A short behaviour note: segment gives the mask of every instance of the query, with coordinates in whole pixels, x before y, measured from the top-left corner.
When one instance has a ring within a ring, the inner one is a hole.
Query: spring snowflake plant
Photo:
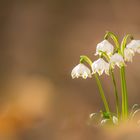
[[[136,113],[140,111],[137,104],[133,106],[131,111],[129,113],[128,106],[128,101],[127,88],[125,75],[125,71],[126,63],[128,62],[132,62],[132,59],[135,54],[136,53],[140,53],[140,40],[134,40],[132,36],[128,34],[124,37],[121,43],[120,44],[117,37],[114,33],[110,32],[107,32],[104,37],[103,41],[97,44],[96,51],[95,55],[99,58],[93,62],[90,58],[84,55],[80,56],[80,63],[76,66],[73,69],[71,73],[72,79],[81,77],[84,79],[90,78],[94,77],[97,83],[99,90],[100,95],[104,106],[104,110],[99,111],[99,113],[93,113],[89,116],[91,120],[96,119],[99,125],[110,124],[116,125],[123,121],[128,120],[128,121],[132,119],[136,114]],[[102,74],[106,74],[110,76],[112,80],[114,88],[114,93],[116,104],[116,113],[112,113],[108,104],[103,88],[99,79],[99,78]],[[121,102],[120,102],[118,94],[117,86],[114,74],[114,70],[116,66],[120,69],[121,89]],[[108,41],[111,38],[115,44],[113,45]],[[88,67],[83,63],[86,63],[90,66]]]

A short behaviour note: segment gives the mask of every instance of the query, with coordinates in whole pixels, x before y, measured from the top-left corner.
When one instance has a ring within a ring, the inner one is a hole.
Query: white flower
[[[99,55],[98,54],[100,55],[100,51],[107,53],[106,54],[110,56],[112,54],[114,50],[114,48],[112,44],[106,40],[103,40],[103,41],[97,44],[96,51],[95,55]]]
[[[102,58],[99,58],[99,59],[93,62],[91,67],[92,67],[93,74],[97,72],[99,75],[102,75],[103,73],[104,72],[109,75],[109,63],[105,62]]]
[[[134,51],[133,50],[129,48],[125,48],[124,51],[124,59],[125,61],[132,62],[132,59],[134,55]]]
[[[95,117],[97,114],[98,113],[93,113],[91,114],[90,114],[89,118],[91,119]]]
[[[101,125],[104,125],[111,120],[107,119],[104,119],[102,120],[101,121]]]
[[[126,48],[132,49],[135,53],[136,52],[140,53],[140,40],[133,40],[128,44],[127,44]]]
[[[88,77],[92,78],[91,77],[91,73],[90,69],[86,66],[83,64],[81,63],[79,64],[73,68],[72,73],[71,71],[71,75],[73,79],[76,78],[82,77],[82,78],[86,79]]]
[[[117,53],[116,53],[112,56],[111,56],[110,60],[110,64],[113,69],[115,66],[116,65],[120,68],[125,65],[123,57],[119,54]]]
[[[118,118],[115,116],[114,115],[112,119],[114,124],[118,124]]]

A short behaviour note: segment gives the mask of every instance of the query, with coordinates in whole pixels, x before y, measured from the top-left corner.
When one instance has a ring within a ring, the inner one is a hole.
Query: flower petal
[[[107,40],[103,40],[103,41],[97,44],[96,51],[95,55],[100,55],[101,52],[99,51],[105,52],[108,56],[109,54],[109,56],[113,53],[114,49],[113,45],[108,41]]]
[[[91,73],[90,69],[86,66],[83,64],[81,63],[79,64],[73,68],[73,69],[71,73],[71,75],[73,79],[76,78],[82,77],[84,79],[88,78],[87,77],[91,78]]]
[[[112,56],[111,56],[110,60],[110,64],[112,68],[114,68],[116,64],[120,69],[122,66],[125,66],[124,60],[122,56],[120,54],[116,53]]]
[[[103,74],[104,71],[106,74],[110,74],[108,73],[109,69],[109,64],[101,58],[99,58],[99,59],[93,62],[92,65],[92,72],[93,74],[97,72],[99,75],[99,76]]]

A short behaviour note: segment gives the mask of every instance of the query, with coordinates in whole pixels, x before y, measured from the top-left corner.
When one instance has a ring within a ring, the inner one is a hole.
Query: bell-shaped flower
[[[104,59],[100,58],[99,59],[93,62],[91,68],[92,66],[93,75],[95,73],[99,73],[97,74],[102,75],[104,71],[108,76],[109,74],[109,62],[108,64],[105,60],[104,62]]]
[[[128,44],[127,44],[126,48],[132,49],[134,52],[140,53],[140,40],[133,40]]]
[[[134,55],[135,54],[133,50],[129,48],[125,48],[124,51],[124,60],[128,62],[132,62],[132,59]]]
[[[110,64],[113,69],[115,66],[116,65],[120,68],[125,65],[124,60],[122,56],[123,55],[121,55],[117,53],[116,53],[112,56],[111,56],[110,60]]]
[[[113,119],[113,123],[117,125],[118,123],[118,118],[115,116],[113,116],[112,121]]]
[[[102,126],[110,122],[110,119],[103,119],[102,121],[101,119],[100,125]]]
[[[97,44],[96,51],[95,55],[99,55],[102,53],[100,52],[105,52],[106,54],[110,56],[112,54],[114,50],[114,48],[112,44],[108,41],[107,40],[103,40],[103,41]]]
[[[73,68],[72,73],[71,71],[71,75],[73,79],[76,78],[83,77],[81,78],[86,79],[88,77],[92,78],[90,77],[92,77],[91,72],[91,71],[88,67],[81,63],[79,64]]]

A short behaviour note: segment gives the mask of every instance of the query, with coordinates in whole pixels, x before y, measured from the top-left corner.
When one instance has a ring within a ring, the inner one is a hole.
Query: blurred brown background
[[[79,56],[85,54],[92,58],[92,61],[96,59],[94,55],[96,44],[102,41],[106,30],[111,31],[117,34],[121,40],[124,35],[128,33],[132,34],[136,39],[140,39],[140,19],[139,15],[140,9],[140,0],[33,0],[19,0],[15,1],[1,0],[0,3],[0,70],[1,76],[0,80],[1,110],[1,120],[2,124],[0,130],[3,139],[47,140],[84,140],[99,139],[98,133],[101,137],[101,133],[95,128],[87,126],[88,115],[93,112],[96,112],[103,108],[98,92],[94,78],[85,80],[78,79],[72,80],[70,74],[72,69],[79,61]],[[139,73],[140,69],[139,62],[140,56],[138,55],[133,58],[133,63],[128,64],[127,69],[127,79],[129,95],[129,101],[130,107],[135,103],[140,103],[139,85],[140,77]],[[110,77],[102,76],[101,79],[112,110],[114,110],[114,96]],[[116,69],[116,76],[119,87],[119,73]]]

